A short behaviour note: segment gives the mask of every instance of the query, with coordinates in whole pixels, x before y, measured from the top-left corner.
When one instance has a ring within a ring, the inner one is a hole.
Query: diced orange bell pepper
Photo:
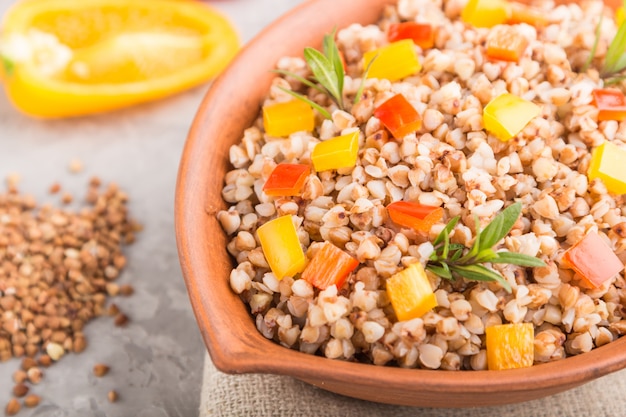
[[[326,241],[318,251],[301,274],[301,278],[307,281],[316,287],[323,290],[332,285],[341,288],[350,274],[359,264],[357,260],[331,243]]]
[[[298,273],[302,272],[306,265],[306,258],[299,240],[291,215],[285,215],[267,222],[257,229],[257,234],[265,257],[272,271],[278,280],[282,280],[286,276],[292,277]]]
[[[608,191],[615,194],[626,194],[626,151],[609,141],[605,141],[593,150],[588,172],[588,176],[590,180],[598,178],[602,180]]]
[[[617,27],[620,27],[623,22],[624,22],[626,14],[625,12],[626,12],[623,6],[620,7],[619,6],[615,12],[615,23]]]
[[[440,221],[443,217],[443,209],[440,207],[424,205],[416,202],[400,201],[391,203],[387,206],[387,210],[392,221],[399,225],[412,228],[417,231],[428,232],[434,224]]]
[[[374,116],[377,117],[396,139],[400,140],[405,136],[420,129],[422,125],[422,120],[420,115],[402,94],[397,94],[387,100],[378,107],[374,112]]]
[[[515,26],[505,25],[500,25],[491,29],[486,44],[486,54],[489,58],[494,59],[514,62],[518,62],[521,57],[524,53],[528,45],[528,40]]]
[[[310,105],[300,100],[295,99],[290,101],[271,104],[263,107],[263,123],[266,133],[271,136],[282,137],[288,136],[292,133],[300,131],[312,132],[315,125],[315,117],[314,112]]]
[[[515,2],[511,3],[511,15],[507,23],[512,24],[526,23],[537,28],[541,28],[547,26],[549,22],[548,18],[539,10],[527,5]]]
[[[394,42],[364,54],[364,68],[369,68],[367,78],[389,79],[391,81],[396,81],[415,74],[421,70],[422,66],[418,59],[413,41],[409,39]]]
[[[511,8],[509,3],[505,0],[469,0],[461,13],[461,19],[465,22],[475,27],[485,27],[489,28],[501,24],[505,23],[510,19],[511,13]]]
[[[355,166],[358,154],[358,147],[359,131],[340,136],[318,143],[312,151],[311,158],[315,171],[319,172],[333,169],[348,168]]]
[[[386,290],[395,313],[399,321],[404,321],[420,317],[438,305],[430,283],[421,262],[415,262],[405,269],[395,274],[386,280]]]
[[[299,195],[310,171],[310,165],[300,164],[279,163],[274,169],[268,178],[262,190],[269,196],[295,196]]]
[[[599,287],[606,281],[612,278],[622,270],[624,266],[612,249],[604,242],[596,232],[592,231],[585,235],[585,237],[567,250],[563,256],[563,260],[580,276],[589,284],[593,287]]]
[[[424,49],[432,48],[434,44],[434,31],[432,26],[428,23],[406,22],[390,23],[387,36],[389,41],[393,42],[406,39],[410,39],[417,45]]]
[[[626,97],[621,91],[614,89],[597,89],[592,92],[593,99],[593,103],[599,110],[597,117],[598,121],[613,120],[622,121],[626,119]]]
[[[500,370],[531,367],[534,361],[534,328],[532,323],[514,323],[489,326],[485,328],[487,361],[489,370]]]
[[[524,128],[532,119],[540,114],[541,110],[536,104],[509,93],[505,93],[492,100],[483,110],[483,121],[485,129],[502,141],[508,141],[524,129]]]

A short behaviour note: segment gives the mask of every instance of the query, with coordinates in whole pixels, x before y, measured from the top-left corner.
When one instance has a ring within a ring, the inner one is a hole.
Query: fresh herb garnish
[[[612,85],[626,79],[626,75],[621,74],[626,68],[626,20],[621,22],[616,34],[610,43],[604,58],[604,62],[600,70],[600,75],[605,81],[605,85]],[[601,26],[603,19],[601,15],[599,21],[596,27],[594,43],[592,46],[589,57],[582,68],[582,72],[586,72],[591,65],[597,49],[600,38]],[[626,0],[623,0],[623,7],[626,11]]]
[[[322,52],[310,47],[304,48],[304,58],[312,74],[311,79],[307,79],[290,71],[280,70],[274,70],[279,74],[292,77],[305,85],[329,96],[341,110],[345,110],[343,95],[345,72],[343,62],[339,51],[334,39],[335,37],[335,30],[330,34],[326,34],[323,39],[323,47]],[[301,94],[291,90],[280,87],[278,88],[307,103],[317,110],[326,118],[331,119],[331,115],[328,110]],[[360,99],[362,95],[364,84],[371,62],[370,62],[362,77],[361,84],[356,95],[353,103],[357,103]]]
[[[4,69],[5,75],[9,76],[13,73],[15,66],[14,62],[4,55],[0,54],[0,60],[2,61],[2,65]]]
[[[495,281],[500,283],[507,291],[511,293],[511,286],[501,274],[487,267],[483,263],[504,263],[527,267],[542,267],[546,264],[539,259],[531,256],[514,252],[503,251],[495,252],[492,247],[508,234],[517,220],[521,212],[521,203],[514,203],[497,215],[493,219],[482,231],[476,218],[476,237],[472,246],[469,250],[464,245],[450,242],[450,235],[459,220],[458,216],[450,220],[437,237],[433,243],[435,249],[425,268],[443,278],[451,280],[461,277],[475,281]]]

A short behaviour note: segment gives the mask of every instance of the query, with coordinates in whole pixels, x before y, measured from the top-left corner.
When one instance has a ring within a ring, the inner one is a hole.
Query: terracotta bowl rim
[[[347,0],[309,0],[297,6],[270,25],[246,45],[230,65],[211,86],[198,109],[182,152],[175,192],[175,230],[178,253],[184,280],[197,322],[212,361],[219,370],[228,373],[265,373],[291,376],[322,387],[334,383],[348,383],[355,378],[361,378],[362,384],[373,388],[384,386],[400,390],[416,390],[411,385],[427,392],[503,394],[532,392],[527,399],[542,397],[541,391],[559,392],[626,367],[626,337],[583,354],[529,368],[504,371],[465,371],[453,372],[385,367],[327,359],[288,349],[266,339],[258,332],[245,306],[231,290],[226,276],[214,277],[214,268],[227,262],[224,233],[218,236],[217,230],[222,231],[214,216],[225,204],[210,199],[206,190],[211,189],[215,198],[216,186],[221,190],[222,178],[214,178],[215,166],[207,166],[207,161],[227,163],[228,151],[226,146],[211,147],[211,134],[229,130],[241,133],[252,121],[260,105],[260,97],[243,97],[242,108],[253,106],[255,110],[247,115],[248,124],[229,120],[228,115],[237,110],[222,108],[221,100],[230,95],[254,62],[253,55],[273,45],[279,50],[268,54],[281,57],[286,54],[276,43],[286,30],[295,30],[313,12]],[[308,32],[326,33],[337,25],[345,26],[346,18],[337,20],[330,18],[324,22],[309,21]],[[520,401],[503,399],[478,401],[475,405],[499,404]],[[269,84],[270,75],[261,74],[259,83]],[[368,4],[377,4],[382,5],[393,0],[371,0]],[[223,250],[217,257],[211,250],[221,246]],[[207,230],[215,231],[214,235],[201,237]],[[311,35],[308,43],[320,41]],[[373,398],[377,401],[396,403],[392,398],[388,401]],[[265,71],[262,63],[258,66]]]

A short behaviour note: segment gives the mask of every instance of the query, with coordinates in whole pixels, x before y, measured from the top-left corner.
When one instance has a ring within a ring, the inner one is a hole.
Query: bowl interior
[[[362,0],[358,1],[314,0],[303,3],[270,26],[248,44],[230,66],[214,83],[200,106],[189,134],[180,163],[175,202],[175,224],[180,263],[196,319],[211,358],[218,369],[228,373],[268,373],[292,376],[328,390],[358,398],[394,404],[436,407],[465,407],[519,402],[541,397],[568,389],[626,366],[626,340],[622,339],[585,354],[529,368],[506,371],[483,371],[449,372],[383,367],[332,360],[301,353],[280,346],[264,338],[258,331],[244,303],[231,291],[228,279],[233,264],[225,249],[227,241],[215,214],[226,206],[221,197],[224,176],[228,169],[229,147],[241,139],[243,131],[254,120],[274,75],[269,72],[281,56],[296,55],[306,46],[319,46],[322,36],[336,27],[344,27],[354,22],[365,24],[375,22],[389,0]]]

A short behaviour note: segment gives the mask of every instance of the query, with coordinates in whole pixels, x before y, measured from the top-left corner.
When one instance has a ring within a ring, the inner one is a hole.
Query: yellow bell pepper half
[[[311,157],[315,171],[317,172],[342,168],[349,168],[355,166],[358,155],[359,146],[358,148],[359,130],[354,132],[327,140],[316,144],[312,152]]]
[[[411,39],[406,39],[394,42],[364,54],[364,69],[370,68],[366,78],[373,78],[388,79],[391,81],[396,81],[415,74],[420,71],[422,67],[417,56],[414,43]]]
[[[50,118],[77,116],[108,111],[162,98],[199,85],[211,79],[221,72],[239,50],[238,35],[229,20],[211,7],[200,2],[168,0],[27,0],[17,2],[6,12],[2,24],[3,57],[12,63],[12,70],[0,72],[9,101],[21,112],[35,117]]]
[[[286,276],[292,276],[303,271],[306,265],[306,258],[299,240],[297,234],[291,215],[283,215],[264,224],[257,229],[257,234],[265,257],[272,271],[277,279],[281,280]]]
[[[315,116],[313,110],[309,104],[299,100],[295,99],[290,101],[271,104],[263,107],[263,123],[266,133],[271,136],[280,137],[286,137],[293,133],[300,131],[305,131],[310,132],[314,129],[315,121]]]
[[[533,118],[539,115],[541,111],[540,107],[531,102],[509,93],[505,93],[492,100],[483,110],[483,121],[485,129],[502,141],[508,141],[522,131]]]
[[[533,365],[534,359],[534,328],[532,323],[505,324],[490,326],[485,329],[486,337],[486,347],[488,367],[489,370],[499,370],[529,367]]]
[[[395,313],[399,321],[403,321],[420,317],[438,305],[429,280],[421,263],[417,262],[405,269],[388,278],[386,282],[386,287],[387,293]]]
[[[626,150],[606,140],[592,151],[592,156],[588,171],[588,178],[591,180],[598,178],[602,180],[608,191],[615,194],[626,194]]]

